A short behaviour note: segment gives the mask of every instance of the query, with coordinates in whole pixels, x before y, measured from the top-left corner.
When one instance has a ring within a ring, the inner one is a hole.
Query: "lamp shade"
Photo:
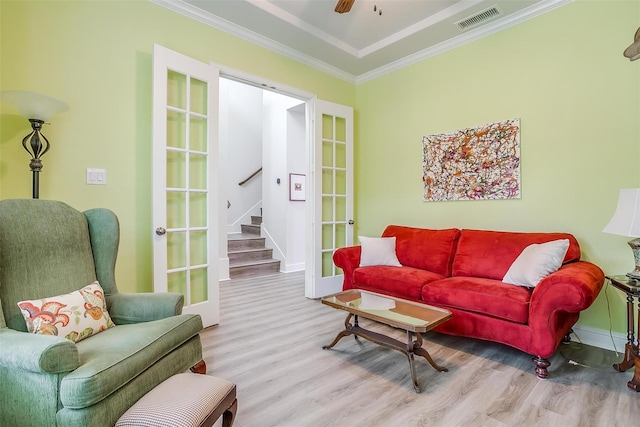
[[[616,210],[612,218],[602,231],[606,233],[614,234],[631,237],[640,237],[640,189],[621,189]]]
[[[2,92],[1,97],[2,101],[14,107],[20,115],[27,119],[37,119],[43,121],[47,121],[56,115],[69,109],[68,104],[55,98],[32,92],[26,91],[10,90]]]

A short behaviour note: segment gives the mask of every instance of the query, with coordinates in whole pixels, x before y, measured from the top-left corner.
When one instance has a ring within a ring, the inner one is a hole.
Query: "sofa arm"
[[[604,273],[597,265],[584,261],[579,261],[564,265],[556,272],[543,279],[534,289],[530,300],[529,323],[532,333],[532,338],[539,353],[550,353],[555,351],[562,323],[567,318],[561,312],[575,314],[587,309],[596,299],[604,283]]]
[[[0,366],[17,371],[25,371],[45,373],[60,373],[73,371],[80,366],[80,361],[77,348],[74,342],[59,336],[35,334],[17,331],[7,328],[0,328]]]
[[[562,266],[557,272],[546,277],[535,287],[531,297],[530,318],[548,318],[554,311],[579,312],[585,310],[595,301],[604,283],[604,273],[597,265],[584,261],[579,261]]]
[[[132,324],[157,320],[181,314],[184,300],[184,296],[178,293],[168,293],[121,293],[111,294],[106,296],[108,311],[114,323],[118,325],[127,324]]]
[[[361,246],[349,246],[351,247],[338,248],[333,255],[333,261],[335,265],[343,270],[344,275],[343,290],[351,289],[353,286],[353,273],[355,269],[359,267],[361,254]]]

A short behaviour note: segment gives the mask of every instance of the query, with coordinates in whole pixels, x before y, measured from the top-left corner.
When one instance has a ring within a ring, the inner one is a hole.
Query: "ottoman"
[[[226,380],[210,376],[191,373],[182,373],[170,377],[145,395],[123,414],[114,426],[119,427],[156,427],[160,426],[175,427],[187,427],[212,426],[222,414],[223,416],[223,427],[232,427],[237,407],[236,388],[234,384]]]

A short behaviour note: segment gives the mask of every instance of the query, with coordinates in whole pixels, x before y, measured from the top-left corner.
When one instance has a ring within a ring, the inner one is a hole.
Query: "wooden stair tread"
[[[265,238],[258,235],[249,233],[231,233],[233,234],[228,234],[228,241],[243,240],[259,239],[263,239]]]
[[[229,257],[229,274],[231,278],[252,277],[256,277],[279,273],[281,261],[273,258],[272,259],[273,249],[265,247],[266,238],[261,236],[261,232],[262,216],[251,216],[251,224],[241,224],[241,233],[236,233],[228,234],[227,238],[228,242],[227,250]]]
[[[229,267],[242,267],[247,266],[258,265],[279,264],[280,262],[279,260],[273,259],[266,259],[262,260],[242,261],[230,261]]]
[[[253,253],[263,251],[267,251],[272,250],[265,247],[258,247],[256,248],[250,248],[240,249],[228,250],[228,254],[251,253]]]

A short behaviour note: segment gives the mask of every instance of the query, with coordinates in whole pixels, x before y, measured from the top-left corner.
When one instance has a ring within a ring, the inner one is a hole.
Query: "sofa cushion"
[[[575,237],[567,233],[532,233],[477,230],[465,230],[461,231],[453,263],[452,276],[476,277],[502,280],[509,268],[524,249],[531,244],[548,242],[553,240],[568,239],[570,243],[562,264],[580,260],[580,248]]]
[[[462,277],[452,277],[430,283],[422,288],[422,300],[426,303],[438,306],[449,307],[475,312],[520,323],[526,324],[528,320],[529,304],[533,289],[506,284],[498,280],[482,278]]]
[[[427,283],[444,278],[444,276],[439,274],[428,271],[405,266],[401,267],[379,266],[369,266],[355,269],[354,274],[354,287],[357,288],[372,291],[416,301],[420,301],[422,288]]]
[[[460,230],[456,229],[449,229],[435,230],[393,225],[389,225],[384,231],[382,236],[387,237],[396,236],[396,254],[399,261],[402,265],[430,271],[447,277],[451,275],[453,258],[456,248],[458,238],[460,234]]]
[[[81,366],[63,378],[60,385],[60,400],[64,407],[75,409],[85,408],[102,400],[118,390],[166,355],[200,332],[203,324],[199,315],[184,314],[164,319],[142,323],[116,326],[76,344],[78,349]]]

